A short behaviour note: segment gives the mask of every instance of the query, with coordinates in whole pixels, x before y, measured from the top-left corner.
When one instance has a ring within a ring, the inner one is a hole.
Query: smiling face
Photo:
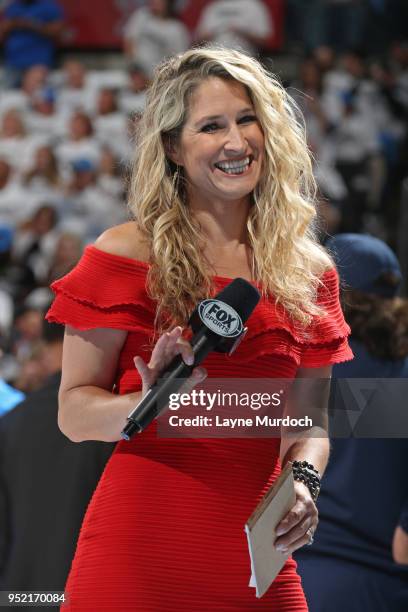
[[[222,201],[234,201],[248,198],[260,179],[264,154],[264,136],[247,91],[241,83],[216,77],[210,77],[199,85],[191,97],[187,118],[180,135],[179,141],[174,147],[172,158],[178,165],[183,166],[187,182],[187,191],[190,204],[197,200]]]

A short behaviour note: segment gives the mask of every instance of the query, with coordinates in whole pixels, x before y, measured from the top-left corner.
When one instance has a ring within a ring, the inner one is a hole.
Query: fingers
[[[171,351],[174,347],[178,339],[181,335],[182,331],[181,327],[176,327],[171,332],[167,332],[162,334],[154,346],[148,366],[151,369],[160,369],[162,363],[169,360],[169,356]]]
[[[317,508],[306,485],[304,483],[296,481],[294,484],[296,495],[296,503],[280,522],[277,526],[276,531],[277,536],[281,536],[289,531],[302,520],[306,514],[307,514],[313,517],[317,520],[318,514]]]
[[[318,514],[316,506],[311,497],[309,491],[300,486],[296,487],[297,499],[295,504],[278,525],[276,529],[276,539],[274,545],[276,549],[283,553],[292,552],[310,541],[310,533],[315,531],[318,523]],[[295,485],[300,485],[300,483],[295,483]],[[310,528],[311,532],[307,533]]]
[[[179,392],[180,394],[185,393],[190,393],[195,386],[204,380],[207,376],[207,372],[205,368],[201,367],[195,367],[191,375],[185,382],[181,388]]]
[[[140,356],[136,356],[133,361],[136,368],[142,380],[143,390],[144,394],[153,382],[152,373],[147,365]]]
[[[193,368],[192,374],[188,377],[180,388],[177,392],[180,396],[181,395],[186,393],[189,394],[195,386],[204,380],[207,376],[207,372],[205,368],[199,367]],[[168,404],[161,410],[160,415],[167,411],[168,407]]]
[[[282,536],[290,531],[303,520],[307,510],[305,505],[302,501],[297,501],[293,507],[286,515],[277,526],[276,531],[277,536]]]
[[[194,355],[193,350],[189,342],[183,338],[179,337],[176,342],[176,346],[180,353],[184,362],[188,365],[194,365]]]
[[[294,541],[289,545],[287,549],[283,550],[279,550],[284,554],[291,554],[297,550],[299,548],[308,544],[310,544],[310,532],[306,533],[301,537]]]
[[[138,356],[134,358],[134,364],[142,380],[143,388],[144,393],[154,383],[160,374],[171,362],[176,355],[180,355],[184,362],[188,365],[193,365],[195,359],[192,347],[188,341],[182,337],[183,327],[177,326],[172,331],[162,334],[154,346],[148,365],[142,358]],[[204,380],[207,375],[205,368],[194,368],[191,375],[187,380],[182,389],[182,392],[188,393],[200,382]]]
[[[307,515],[302,520],[289,531],[275,540],[275,549],[283,553],[292,552],[297,548],[293,548],[298,541],[306,540],[298,546],[302,546],[310,541],[310,533],[315,531],[317,525],[313,516]],[[311,532],[307,533],[310,528]]]
[[[194,361],[194,355],[190,343],[181,336],[183,331],[181,327],[177,326],[173,330],[162,335],[157,342],[153,350],[150,361],[148,365],[152,369],[159,371],[169,364],[172,359],[178,354],[180,354],[184,362],[188,365],[193,365]]]

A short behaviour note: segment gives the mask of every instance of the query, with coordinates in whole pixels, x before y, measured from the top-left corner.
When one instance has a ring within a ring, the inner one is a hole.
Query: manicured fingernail
[[[188,354],[185,358],[184,360],[187,365],[193,365],[194,361],[194,356],[192,354]]]
[[[279,536],[284,534],[285,533],[285,529],[281,527],[276,530],[276,535]]]

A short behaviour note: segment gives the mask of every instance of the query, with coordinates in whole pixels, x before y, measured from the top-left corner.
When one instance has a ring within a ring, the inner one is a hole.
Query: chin
[[[247,198],[249,198],[253,191],[252,188],[249,192],[248,190],[236,192],[227,192],[229,193],[224,192],[219,194],[219,199],[222,199],[228,201],[236,201],[241,200]]]
[[[246,186],[242,186],[241,188],[231,189],[220,190],[219,193],[220,197],[230,200],[235,200],[244,198],[250,196],[253,192],[257,184],[251,185]]]

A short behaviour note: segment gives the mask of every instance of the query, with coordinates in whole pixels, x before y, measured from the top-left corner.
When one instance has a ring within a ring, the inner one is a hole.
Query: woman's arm
[[[181,354],[186,363],[192,363],[192,350],[190,344],[181,337],[182,329],[178,327],[160,337],[155,346],[148,365],[139,357],[135,357],[135,365],[142,379],[142,391],[121,395],[112,394],[112,389],[115,378],[119,356],[127,335],[126,331],[111,329],[95,329],[82,332],[67,325],[64,341],[61,384],[59,394],[59,404],[58,423],[61,430],[69,439],[75,442],[90,440],[113,442],[121,439],[120,433],[125,425],[127,417],[159,375],[160,371],[168,365],[175,355]],[[191,388],[205,378],[205,369],[195,368],[188,384]]]
[[[285,408],[284,416],[299,418],[308,416],[314,424],[309,429],[301,428],[298,433],[294,429],[282,427],[280,455],[282,467],[290,460],[307,460],[315,466],[322,476],[327,464],[329,451],[329,443],[327,431],[328,425],[327,407],[329,398],[331,374],[332,366],[327,366],[318,368],[305,368],[299,369],[291,389]]]
[[[286,427],[282,428],[280,456],[282,467],[289,461],[300,460],[306,460],[314,466],[322,476],[327,464],[329,453],[329,441],[327,431],[327,407],[330,387],[331,365],[319,368],[309,368],[299,369],[286,404],[284,416],[300,418],[308,416],[312,421],[312,425],[309,429],[302,428],[298,430]],[[317,509],[310,492],[305,484],[295,481],[296,503],[280,523],[277,528],[277,538],[274,544],[283,552],[293,552],[310,541],[310,534],[315,531],[318,521]]]
[[[70,326],[66,326],[63,349],[62,376],[59,397],[58,425],[63,433],[74,442],[80,442],[86,440],[97,440],[111,442],[118,441],[127,416],[139,400],[142,393],[138,392],[122,396],[114,395],[112,391],[119,355],[127,335],[125,331],[110,329],[96,329],[85,331],[80,331]]]
[[[184,360],[188,359],[191,349],[190,344],[181,338],[182,329],[178,327],[169,334],[163,334],[154,347],[148,365],[139,357],[135,357],[135,365],[142,379],[142,390],[124,395],[113,394],[112,390],[116,375],[119,357],[127,336],[127,331],[103,328],[80,331],[70,326],[66,326],[63,352],[62,377],[59,395],[59,406],[58,423],[62,432],[73,441],[95,440],[111,442],[118,441],[127,417],[140,400],[157,377],[161,369],[165,368],[176,354],[182,354]],[[104,252],[144,261],[148,259],[148,247],[134,222],[129,222],[105,231],[95,242],[95,246]],[[190,381],[191,387],[204,377],[205,370],[195,368]]]

